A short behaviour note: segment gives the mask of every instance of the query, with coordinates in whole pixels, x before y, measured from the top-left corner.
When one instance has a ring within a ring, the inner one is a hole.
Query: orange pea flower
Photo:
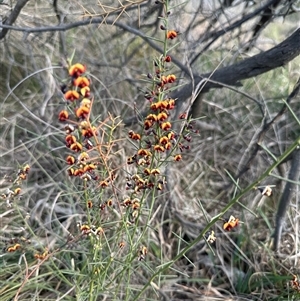
[[[172,127],[170,122],[165,122],[161,124],[160,123],[160,128],[163,130],[168,131]]]
[[[86,86],[80,89],[80,91],[81,95],[85,97],[89,97],[90,95],[90,87],[88,86]]]
[[[85,107],[90,108],[91,104],[91,100],[87,98],[83,98],[80,104],[81,107]]]
[[[175,100],[173,99],[169,99],[168,102],[167,109],[169,110],[174,109],[175,105]]]
[[[17,250],[21,249],[21,245],[18,243],[13,246],[7,248],[7,251],[10,252],[15,252]]]
[[[21,193],[21,188],[19,187],[14,190],[14,195],[17,195]]]
[[[171,142],[169,142],[165,144],[164,147],[166,150],[170,150],[172,146]]]
[[[239,219],[238,219],[231,215],[228,221],[223,224],[223,229],[227,231],[229,231],[234,228],[238,226],[239,222]]]
[[[69,68],[69,75],[73,77],[77,77],[84,73],[86,70],[86,66],[79,63],[77,63],[73,65]]]
[[[90,80],[88,78],[84,77],[79,77],[73,80],[73,85],[77,87],[82,88],[86,87],[90,85]]]
[[[154,148],[154,150],[160,152],[164,152],[165,150],[165,148],[163,146],[159,145],[155,145]]]
[[[176,81],[176,76],[173,74],[169,75],[166,77],[166,79],[168,83],[172,83]]]
[[[67,91],[64,95],[66,100],[68,100],[72,102],[80,98],[80,96],[78,92],[74,90],[71,90]]]
[[[86,107],[79,107],[81,108],[77,108],[75,113],[78,118],[82,118],[84,119],[88,116],[90,109]]]
[[[69,165],[73,165],[75,162],[76,161],[74,157],[70,155],[66,158],[67,165],[68,164]]]
[[[136,133],[131,130],[130,130],[128,134],[131,139],[136,140],[140,140],[141,138],[141,136],[140,135]]]
[[[182,159],[182,155],[180,154],[178,154],[174,156],[174,160],[177,161],[181,161]]]
[[[167,119],[168,117],[168,116],[166,112],[162,112],[157,115],[157,119],[160,121],[163,121]]]
[[[151,114],[147,115],[145,119],[148,120],[153,121],[157,121],[157,116],[154,114]]]
[[[167,30],[167,39],[173,39],[177,37],[178,33],[177,32],[173,30],[169,30],[168,32]]]
[[[167,144],[169,142],[169,138],[165,136],[164,136],[159,139],[159,143],[163,145]]]
[[[76,152],[78,152],[82,150],[82,145],[78,142],[73,143],[71,146],[70,144],[70,149]]]
[[[149,120],[145,120],[144,122],[144,126],[145,130],[146,130],[150,129],[153,125],[153,121]]]
[[[58,118],[60,122],[61,121],[66,121],[69,117],[69,115],[67,111],[66,110],[62,110],[59,114]]]
[[[152,154],[150,152],[145,149],[139,149],[138,151],[138,155],[141,156],[149,156]]]

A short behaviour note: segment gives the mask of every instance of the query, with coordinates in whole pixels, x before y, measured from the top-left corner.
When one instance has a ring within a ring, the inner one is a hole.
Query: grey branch
[[[279,247],[280,243],[281,235],[284,222],[284,218],[289,204],[294,192],[296,186],[295,182],[299,181],[300,173],[300,147],[297,147],[299,148],[295,150],[293,154],[291,165],[288,177],[288,179],[292,181],[287,182],[279,203],[279,206],[277,212],[276,218],[276,222],[274,238],[274,250],[277,251]]]
[[[253,56],[230,66],[224,67],[212,72],[198,76],[194,75],[195,81],[194,86],[197,86],[203,78],[210,78],[211,80],[226,84],[227,85],[235,85],[240,84],[240,81],[259,75],[279,67],[283,66],[287,63],[292,60],[300,54],[300,27],[292,35],[282,42],[269,50]],[[173,95],[181,101],[183,101],[191,96],[193,84],[191,83],[182,88],[182,89]],[[222,85],[218,85],[208,81],[203,86],[201,93],[207,92],[213,88],[222,88]]]

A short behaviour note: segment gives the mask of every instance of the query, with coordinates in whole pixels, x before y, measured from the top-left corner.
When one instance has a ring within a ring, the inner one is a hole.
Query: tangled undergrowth
[[[51,130],[55,132],[55,155],[44,153],[23,162],[15,175],[6,175],[2,178],[7,187],[1,195],[1,232],[3,252],[1,256],[0,300],[201,300],[290,300],[298,300],[300,291],[297,271],[289,271],[287,262],[278,260],[271,251],[266,230],[272,209],[275,186],[267,183],[269,175],[299,145],[299,138],[260,176],[244,187],[227,171],[235,187],[230,202],[223,203],[220,196],[206,205],[201,200],[191,201],[203,213],[200,219],[189,212],[190,221],[184,218],[184,207],[179,208],[172,199],[177,188],[176,181],[188,182],[189,175],[180,174],[181,164],[189,164],[200,174],[199,168],[188,161],[197,145],[200,133],[197,127],[197,120],[191,118],[189,112],[193,98],[183,112],[176,111],[176,100],[169,96],[179,85],[179,79],[172,63],[172,50],[176,45],[180,33],[169,26],[168,19],[171,9],[165,0],[161,18],[160,41],[164,46],[164,52],[153,60],[153,69],[143,76],[144,83],[143,92],[147,114],[143,114],[134,106],[137,123],[124,133],[121,119],[108,112],[96,115],[93,109],[98,100],[93,89],[93,78],[84,62],[74,62],[72,57],[64,68],[67,74],[61,85],[62,98],[57,106],[57,120],[53,119]],[[42,186],[39,161],[42,156],[51,157],[54,163],[44,172],[51,177],[50,185],[43,192],[52,198],[41,197],[37,204],[30,196]],[[254,202],[246,205],[241,201],[246,196],[254,198]],[[285,245],[288,249],[293,243],[287,237]],[[28,178],[35,184],[31,187],[25,185]],[[192,190],[193,183],[188,183],[187,187]],[[261,210],[262,201],[267,209]],[[125,139],[129,143],[124,147]],[[261,181],[267,184],[260,186]]]

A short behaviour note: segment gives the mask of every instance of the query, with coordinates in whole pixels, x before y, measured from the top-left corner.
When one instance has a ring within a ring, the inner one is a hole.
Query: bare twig
[[[281,2],[281,0],[275,0],[270,6],[266,7],[264,11],[262,13],[261,17],[254,28],[252,33],[252,37],[251,39],[252,41],[256,39],[264,28],[271,22],[274,17],[273,12],[279,5]],[[249,48],[248,46],[246,50]]]
[[[190,64],[193,64],[210,46],[219,38],[225,34],[239,27],[247,21],[251,20],[253,18],[257,17],[260,13],[276,3],[279,0],[271,0],[264,5],[260,7],[256,10],[249,14],[245,16],[241,19],[228,26],[228,27],[207,35],[207,39],[213,39],[191,60]],[[206,40],[205,38],[202,42]]]
[[[26,4],[29,0],[19,0],[12,11],[11,12],[11,13],[4,22],[4,24],[0,25],[0,29],[2,26],[3,30],[0,33],[0,40],[4,38],[9,30],[10,29],[5,26],[11,26],[16,20],[22,9]]]
[[[255,158],[257,154],[260,149],[260,146],[266,134],[274,123],[286,112],[287,108],[286,104],[284,104],[282,108],[270,122],[266,122],[264,119],[264,123],[259,134],[254,146],[252,145],[253,149],[249,159],[248,160],[244,165],[243,169],[239,171],[239,172],[236,176],[236,178],[240,178],[247,170],[249,170],[250,166]],[[288,105],[291,101],[293,99],[299,94],[300,90],[300,78],[299,78],[293,90],[286,100],[286,102]]]
[[[2,32],[5,30],[12,30],[24,32],[28,34],[30,33],[51,32],[56,31],[60,32],[61,31],[66,31],[78,27],[86,26],[92,24],[101,24],[104,22],[108,25],[112,25],[116,26],[141,38],[146,42],[154,49],[158,51],[159,53],[163,53],[163,49],[153,42],[154,41],[139,30],[132,27],[121,22],[117,22],[114,20],[110,20],[100,17],[98,18],[89,18],[85,20],[72,23],[68,24],[60,24],[56,26],[48,26],[32,28],[30,27],[20,27],[3,24],[0,24],[0,28],[4,28]],[[172,57],[172,62],[176,65],[188,76],[190,75],[188,68],[178,60]],[[1,41],[1,34],[0,39]]]

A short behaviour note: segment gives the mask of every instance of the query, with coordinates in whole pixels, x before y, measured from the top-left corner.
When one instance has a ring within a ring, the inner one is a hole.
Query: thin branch
[[[254,28],[253,31],[251,40],[257,37],[260,33],[271,21],[274,17],[273,10],[278,7],[281,2],[281,0],[275,0],[275,2],[271,5],[265,9],[266,10],[262,13],[261,17]]]
[[[7,26],[9,27],[10,26],[15,22],[22,9],[26,4],[30,0],[19,0],[12,11],[11,12],[11,13],[6,20],[5,20],[3,24],[0,24],[0,28],[4,28],[3,29],[0,33],[0,40],[4,38],[8,32],[9,28],[7,28]]]
[[[76,22],[69,24],[62,24],[55,26],[47,26],[34,28],[28,27],[20,27],[3,24],[0,24],[0,28],[11,30],[20,31],[28,34],[31,33],[49,32],[58,31],[66,31],[75,28],[89,25],[94,24],[101,24],[104,22],[108,25],[112,25],[116,26],[141,38],[149,45],[160,53],[163,53],[163,49],[153,42],[153,40],[137,29],[123,23],[105,19],[105,18],[100,17],[98,18],[91,18],[81,21]],[[185,74],[189,76],[189,72],[188,68],[178,60],[172,57],[172,62],[180,68]],[[1,35],[0,38],[1,40]]]
[[[287,106],[285,103],[281,109],[271,121],[267,123],[267,122],[264,123],[260,132],[257,136],[258,136],[257,140],[254,144],[254,145],[251,156],[250,157],[244,166],[244,167],[235,177],[235,178],[239,178],[249,169],[260,149],[260,146],[266,134],[274,123],[283,116],[287,109]],[[300,78],[299,78],[293,90],[286,100],[287,105],[299,94],[300,90]]]
[[[219,38],[225,34],[239,27],[244,23],[258,16],[258,14],[266,9],[271,6],[279,0],[270,0],[270,1],[253,12],[245,16],[241,19],[237,21],[225,28],[213,33],[209,34],[207,34],[207,38],[202,40],[202,44],[205,40],[213,39],[190,61],[191,66],[196,60],[197,60],[199,56],[201,56],[203,52],[204,52]]]

